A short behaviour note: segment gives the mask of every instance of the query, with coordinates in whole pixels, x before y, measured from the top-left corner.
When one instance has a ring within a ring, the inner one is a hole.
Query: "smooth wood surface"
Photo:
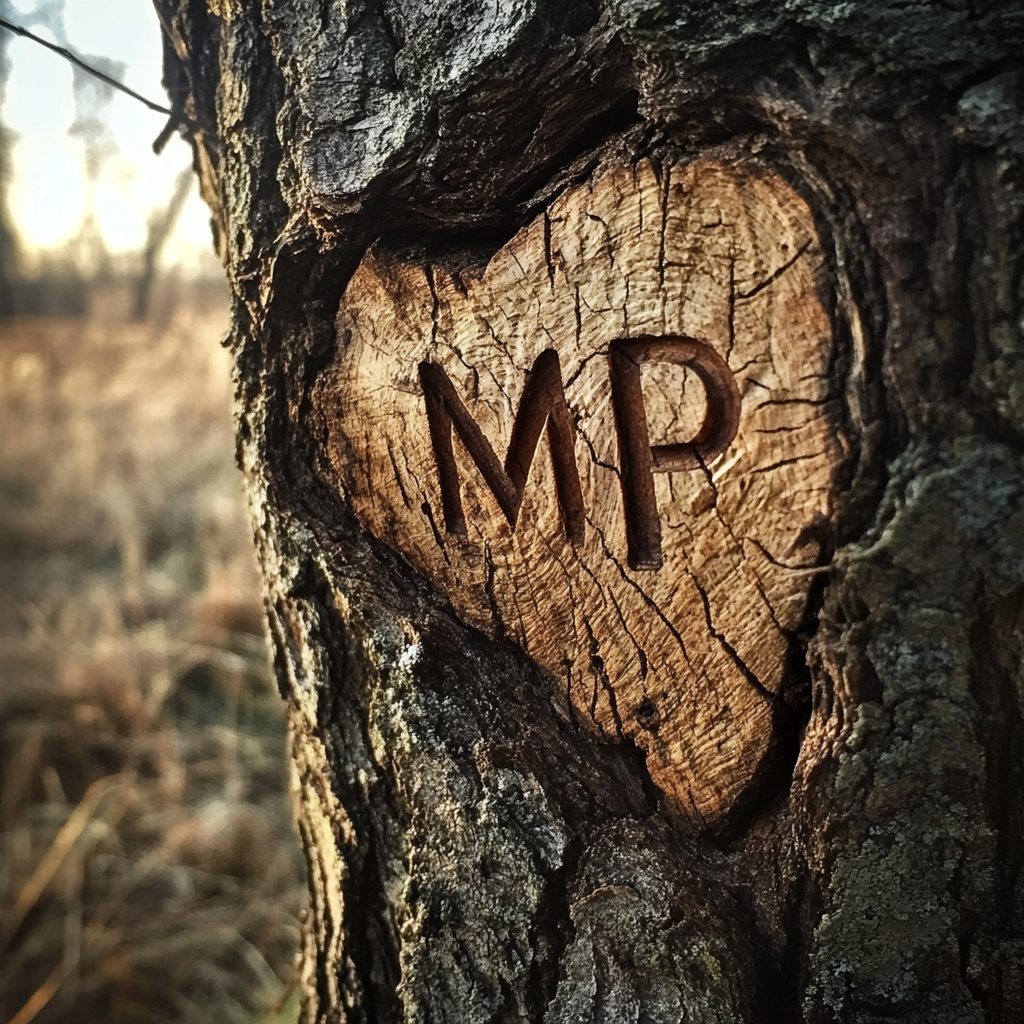
[[[802,622],[824,520],[831,516],[837,471],[845,458],[836,400],[830,393],[831,329],[821,296],[822,258],[808,206],[780,177],[757,166],[699,161],[659,171],[649,162],[619,169],[566,193],[482,267],[457,274],[371,250],[356,270],[338,311],[338,359],[316,391],[328,428],[327,451],[363,527],[398,550],[449,597],[460,616],[493,637],[512,639],[564,683],[578,722],[640,747],[670,809],[711,828],[720,826],[754,778],[773,742],[773,704],[791,669],[789,632]],[[678,447],[697,438],[710,421],[703,378],[691,366],[650,358],[640,366],[649,446],[691,469],[653,472],[662,566],[630,568],[621,468],[623,460],[613,401],[613,344],[672,336],[713,348],[729,368],[740,400],[738,427],[728,448],[708,464]],[[549,452],[559,427],[552,412],[523,478],[498,480],[532,369],[546,350],[555,350],[569,413],[585,518],[581,539],[568,531]],[[461,529],[445,506],[422,380],[446,378],[496,456],[491,488],[459,429],[450,432],[463,519]]]

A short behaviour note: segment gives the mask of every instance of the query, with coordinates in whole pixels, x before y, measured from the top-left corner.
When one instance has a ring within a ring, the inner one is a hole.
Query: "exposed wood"
[[[511,638],[567,687],[577,716],[609,739],[629,740],[646,752],[649,769],[671,812],[720,829],[773,749],[777,701],[789,669],[790,634],[800,625],[845,452],[839,412],[830,388],[831,326],[823,304],[822,255],[808,207],[780,177],[751,163],[699,161],[660,170],[647,160],[565,193],[482,267],[453,271],[372,249],[351,280],[338,312],[339,357],[317,397],[329,423],[328,451],[361,525],[400,551],[448,597],[463,618],[495,639]],[[558,395],[537,406],[537,381],[559,368],[572,423],[571,451],[581,484],[585,526],[571,527],[574,479]],[[549,408],[548,457],[533,457]],[[454,437],[455,462],[437,454]]]

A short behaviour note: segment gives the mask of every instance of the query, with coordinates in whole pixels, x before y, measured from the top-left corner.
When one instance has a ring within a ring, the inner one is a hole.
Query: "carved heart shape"
[[[701,161],[657,171],[650,162],[618,169],[564,194],[493,256],[486,268],[455,273],[370,250],[351,280],[338,311],[339,356],[318,397],[328,425],[328,454],[361,525],[401,552],[448,597],[463,619],[494,637],[513,639],[566,686],[576,717],[607,737],[638,744],[670,810],[718,830],[749,788],[773,746],[773,707],[787,676],[791,632],[802,622],[819,546],[809,526],[831,516],[837,474],[844,460],[839,400],[829,391],[833,341],[823,298],[822,256],[808,206],[778,175],[751,164]]]

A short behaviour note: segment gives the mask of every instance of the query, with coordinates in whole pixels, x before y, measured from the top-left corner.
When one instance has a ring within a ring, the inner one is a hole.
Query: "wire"
[[[0,18],[0,26],[21,36],[28,38],[59,55],[71,63],[104,82],[140,102],[153,111],[175,117],[173,111],[169,108],[156,103],[139,94],[112,77],[91,66],[65,48],[52,43],[19,26]]]

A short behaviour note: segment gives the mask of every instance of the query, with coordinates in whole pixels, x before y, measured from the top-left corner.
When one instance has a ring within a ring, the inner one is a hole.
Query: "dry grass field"
[[[267,668],[261,600],[239,475],[232,461],[229,360],[217,343],[228,321],[225,296],[205,290],[164,301],[148,323],[128,323],[126,296],[96,294],[91,315],[81,320],[33,319],[0,323],[0,1024],[133,1024],[294,1021],[295,999],[289,994],[303,893],[301,858],[291,819],[283,709]]]

